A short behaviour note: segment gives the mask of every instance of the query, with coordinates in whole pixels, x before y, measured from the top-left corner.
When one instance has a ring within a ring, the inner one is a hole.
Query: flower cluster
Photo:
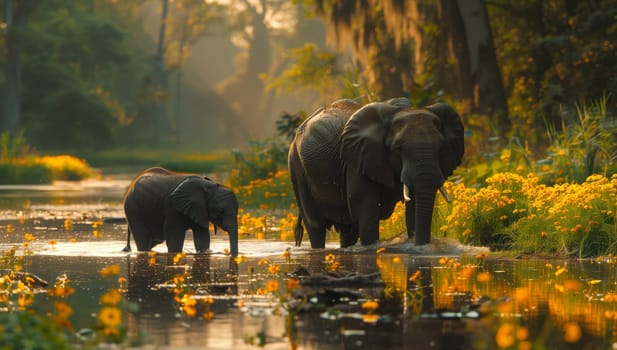
[[[617,175],[613,175],[610,179],[601,175],[591,175],[582,183],[567,183],[550,186],[541,183],[540,178],[534,174],[523,176],[512,173],[498,173],[486,179],[486,186],[478,188],[460,183],[456,184],[446,183],[446,187],[454,201],[450,206],[440,199],[436,203],[436,208],[433,219],[433,235],[438,236],[446,236],[457,239],[464,243],[511,248],[520,252],[537,253],[555,253],[564,255],[595,256],[617,252],[617,226],[616,222],[617,204]],[[396,228],[398,234],[404,226],[404,207],[399,205],[390,220],[395,223],[382,222],[382,227]]]
[[[290,180],[289,175],[287,170],[278,170],[268,174],[267,178],[260,178],[252,180],[247,184],[236,188],[242,207],[247,207],[263,209],[267,209],[290,208],[294,201],[292,193],[293,193]]]

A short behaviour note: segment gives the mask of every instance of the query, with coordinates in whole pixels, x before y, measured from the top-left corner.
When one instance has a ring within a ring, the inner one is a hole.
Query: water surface
[[[493,349],[503,345],[520,348],[540,343],[548,348],[614,349],[615,335],[614,321],[617,317],[616,279],[613,259],[584,260],[522,260],[502,258],[444,240],[422,249],[404,241],[366,248],[336,249],[336,242],[329,242],[326,250],[310,250],[307,242],[298,248],[273,236],[260,239],[242,237],[239,250],[246,259],[236,260],[223,253],[228,244],[226,234],[213,235],[211,254],[195,255],[190,232],[185,243],[186,256],[178,261],[161,245],[155,248],[156,254],[121,253],[126,243],[126,228],[120,200],[131,176],[116,176],[97,181],[35,186],[0,186],[0,250],[16,248],[19,254],[25,254],[25,269],[52,283],[60,275],[67,274],[77,292],[69,299],[75,311],[71,319],[76,328],[94,325],[100,296],[117,283],[115,278],[102,278],[99,272],[105,266],[120,265],[120,275],[126,277],[125,296],[140,308],[125,318],[132,338],[140,336],[144,344],[173,348],[241,349],[246,348],[287,349],[295,347],[305,349],[377,348],[400,349]],[[199,300],[212,298],[210,321],[204,317],[204,304],[200,303],[196,317],[190,317],[174,298],[174,279],[184,275],[186,288]],[[300,281],[300,285],[289,293],[285,288],[289,279]],[[366,308],[368,300],[378,305],[374,311]],[[279,288],[270,290],[273,280]]]

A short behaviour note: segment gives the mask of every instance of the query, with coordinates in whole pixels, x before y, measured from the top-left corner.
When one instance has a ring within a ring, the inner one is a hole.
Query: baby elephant
[[[178,173],[159,167],[154,167],[146,170],[137,175],[130,184],[124,196],[124,209],[128,224],[127,245],[124,249],[125,253],[131,251],[130,236],[132,231],[138,251],[149,251],[156,245],[165,241],[169,252],[182,252],[186,230],[190,228],[193,233],[196,252],[206,252],[210,246],[209,222],[219,227],[229,233],[231,255],[238,255],[238,225],[237,221],[238,203],[232,190],[196,174]]]

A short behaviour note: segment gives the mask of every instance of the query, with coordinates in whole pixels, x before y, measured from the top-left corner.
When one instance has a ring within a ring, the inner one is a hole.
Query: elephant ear
[[[442,103],[436,103],[425,108],[441,118],[442,132],[444,136],[444,145],[442,148],[440,158],[440,166],[445,178],[451,175],[456,167],[460,165],[464,152],[464,128],[460,117],[456,111],[449,105]]]
[[[348,164],[357,169],[365,176],[374,181],[386,186],[394,188],[396,181],[389,159],[389,154],[384,141],[387,134],[392,117],[406,106],[399,103],[370,103],[356,111],[345,124],[341,138],[341,157]]]
[[[200,177],[196,176],[191,176],[182,181],[174,190],[170,195],[170,201],[172,206],[181,213],[189,217],[200,226],[204,228],[209,227],[209,216],[207,204],[208,200],[215,191],[218,185],[213,182],[207,181]]]

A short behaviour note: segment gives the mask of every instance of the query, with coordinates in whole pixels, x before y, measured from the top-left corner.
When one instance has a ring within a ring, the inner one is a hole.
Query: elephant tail
[[[298,217],[296,225],[294,229],[295,243],[295,245],[299,247],[301,245],[303,237],[303,232],[302,219],[302,215],[298,212]]]
[[[131,234],[130,225],[127,225],[127,244],[123,250],[121,251],[124,252],[131,252],[130,239]]]

